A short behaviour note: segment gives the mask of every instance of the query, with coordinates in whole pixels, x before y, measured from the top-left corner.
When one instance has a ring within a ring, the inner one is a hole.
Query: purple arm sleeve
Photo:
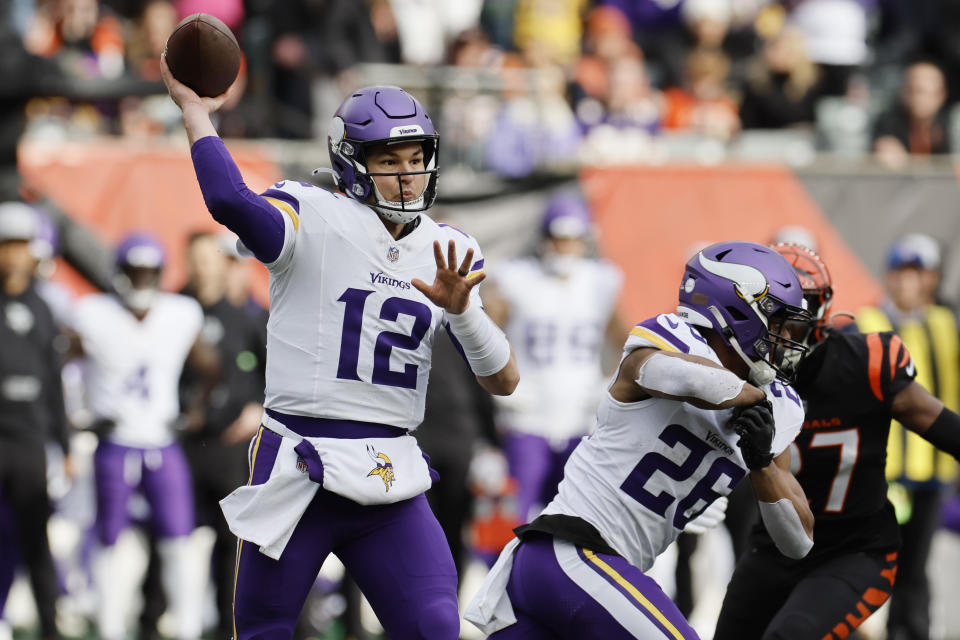
[[[265,263],[274,262],[279,256],[284,242],[284,225],[283,214],[263,198],[253,192],[246,186],[236,165],[221,139],[215,135],[198,139],[192,147],[191,154],[197,177],[206,206],[215,220],[233,231],[258,260]]]

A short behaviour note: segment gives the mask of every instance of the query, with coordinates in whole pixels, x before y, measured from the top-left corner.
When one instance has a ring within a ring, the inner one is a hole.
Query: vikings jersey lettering
[[[112,441],[127,446],[148,448],[169,445],[174,439],[173,424],[179,413],[178,383],[185,360],[202,327],[203,312],[196,300],[180,295],[162,293],[157,296],[143,320],[139,320],[112,295],[90,295],[78,301],[74,319],[74,327],[81,339],[87,362],[86,373],[87,400],[95,417],[115,421],[115,426],[108,438]]]
[[[739,438],[727,425],[733,410],[708,411],[683,402],[658,398],[632,403],[617,402],[607,393],[602,399],[597,413],[598,429],[578,445],[567,464],[557,497],[545,508],[544,513],[575,515],[593,524],[608,543],[634,565],[646,571],[689,522],[720,496],[727,495],[748,472],[736,443]],[[720,364],[719,359],[696,328],[672,314],[662,314],[636,325],[626,343],[624,357],[641,346],[701,356]],[[783,452],[798,433],[804,416],[800,400],[792,388],[776,380],[764,389],[773,406],[776,429],[772,449],[775,454]]]
[[[619,269],[607,261],[582,259],[565,279],[552,276],[538,259],[520,259],[506,264],[494,274],[499,293],[509,305],[510,313],[504,330],[513,347],[519,369],[524,373],[513,395],[496,398],[502,420],[509,429],[550,438],[566,439],[586,433],[593,425],[596,405],[602,393],[601,347],[606,327],[615,307],[622,283],[622,275]]]
[[[449,239],[455,241],[458,260],[462,260],[469,248],[475,250],[469,278],[483,271],[484,261],[476,240],[455,228],[439,224],[422,214],[419,226],[400,240],[393,239],[373,209],[344,196],[298,182],[285,181],[262,194],[284,214],[287,234],[278,259],[269,264],[271,307],[268,328],[265,407],[295,415],[356,420],[413,429],[422,421],[433,342],[440,327],[446,322],[445,313],[410,285],[415,277],[431,284],[437,272],[432,242],[439,241],[445,253]],[[481,304],[477,287],[471,293],[471,304]]]

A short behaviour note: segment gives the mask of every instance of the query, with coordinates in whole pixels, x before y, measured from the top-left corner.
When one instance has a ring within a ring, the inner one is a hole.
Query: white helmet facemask
[[[379,190],[375,181],[371,180],[373,193],[376,203],[369,205],[373,208],[383,217],[389,221],[400,224],[406,224],[417,218],[421,212],[425,210],[424,204],[426,189],[426,185],[423,191],[418,198],[400,203],[385,199]],[[400,181],[400,176],[398,175],[396,180]],[[397,209],[398,204],[403,208]]]
[[[580,256],[572,254],[560,254],[548,251],[543,255],[542,262],[546,271],[555,276],[562,278],[566,278],[572,275],[580,264],[586,260]]]
[[[727,338],[730,345],[748,367],[749,371],[748,377],[750,382],[756,386],[761,387],[771,383],[776,379],[777,375],[776,369],[766,360],[754,360],[746,355],[735,336],[729,335]],[[719,311],[715,306],[710,306],[709,309],[716,319],[720,327],[726,328],[728,326]]]
[[[113,284],[120,299],[127,308],[136,313],[144,313],[148,311],[156,298],[159,290],[157,287],[137,288],[133,287],[129,277],[123,273],[119,273],[113,277]]]

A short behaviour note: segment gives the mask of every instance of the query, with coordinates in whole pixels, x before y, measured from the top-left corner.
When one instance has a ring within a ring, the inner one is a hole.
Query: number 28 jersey
[[[739,438],[727,425],[733,409],[714,411],[699,409],[685,402],[656,398],[630,403],[617,402],[607,393],[599,405],[597,430],[578,445],[566,465],[556,498],[545,508],[543,513],[577,516],[594,525],[606,542],[633,564],[645,572],[689,522],[720,496],[727,496],[748,471],[736,443]],[[705,357],[720,365],[719,359],[696,328],[672,314],[662,314],[635,326],[625,344],[624,357],[641,346]],[[799,431],[804,416],[799,397],[791,387],[777,381],[763,388],[773,405],[776,430],[771,448],[776,456],[786,449]]]
[[[446,321],[445,312],[410,285],[415,277],[432,284],[437,271],[432,242],[439,241],[446,258],[448,241],[455,240],[458,262],[463,260],[468,249],[475,250],[469,277],[477,277],[485,264],[476,241],[465,233],[421,215],[417,229],[395,241],[372,209],[352,199],[306,184],[286,180],[261,194],[285,215],[285,241],[279,257],[269,265],[271,309],[268,324],[265,407],[287,414],[378,423],[412,429],[422,421],[433,340]],[[477,286],[472,292],[470,305],[481,305]]]
[[[581,259],[566,277],[552,276],[539,259],[525,258],[508,262],[491,274],[501,295],[509,304],[509,316],[504,329],[514,349],[518,366],[522,374],[520,383],[513,394],[496,398],[502,421],[510,430],[561,440],[578,437],[590,431],[604,380],[601,358],[603,336],[621,289],[622,276],[618,268],[603,260]]]

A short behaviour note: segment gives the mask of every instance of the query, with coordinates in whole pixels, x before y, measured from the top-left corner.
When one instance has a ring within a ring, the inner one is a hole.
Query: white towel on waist
[[[239,538],[259,545],[261,552],[275,560],[279,558],[304,512],[321,486],[310,480],[309,476],[297,468],[297,455],[293,450],[300,440],[284,437],[281,442],[270,477],[264,484],[240,486],[219,502],[231,532]]]
[[[219,502],[231,531],[239,538],[258,544],[262,553],[274,559],[278,559],[321,484],[311,480],[295,449],[305,439],[316,451],[323,465],[323,488],[363,505],[394,503],[411,498],[429,489],[432,483],[429,469],[415,438],[407,434],[398,437],[349,439],[345,438],[304,438],[265,414],[262,425],[282,438],[270,476],[264,484],[241,486]]]
[[[511,574],[515,552],[521,541],[515,537],[504,548],[476,595],[465,610],[464,618],[472,623],[487,635],[491,634],[518,622],[507,592],[507,585]]]

